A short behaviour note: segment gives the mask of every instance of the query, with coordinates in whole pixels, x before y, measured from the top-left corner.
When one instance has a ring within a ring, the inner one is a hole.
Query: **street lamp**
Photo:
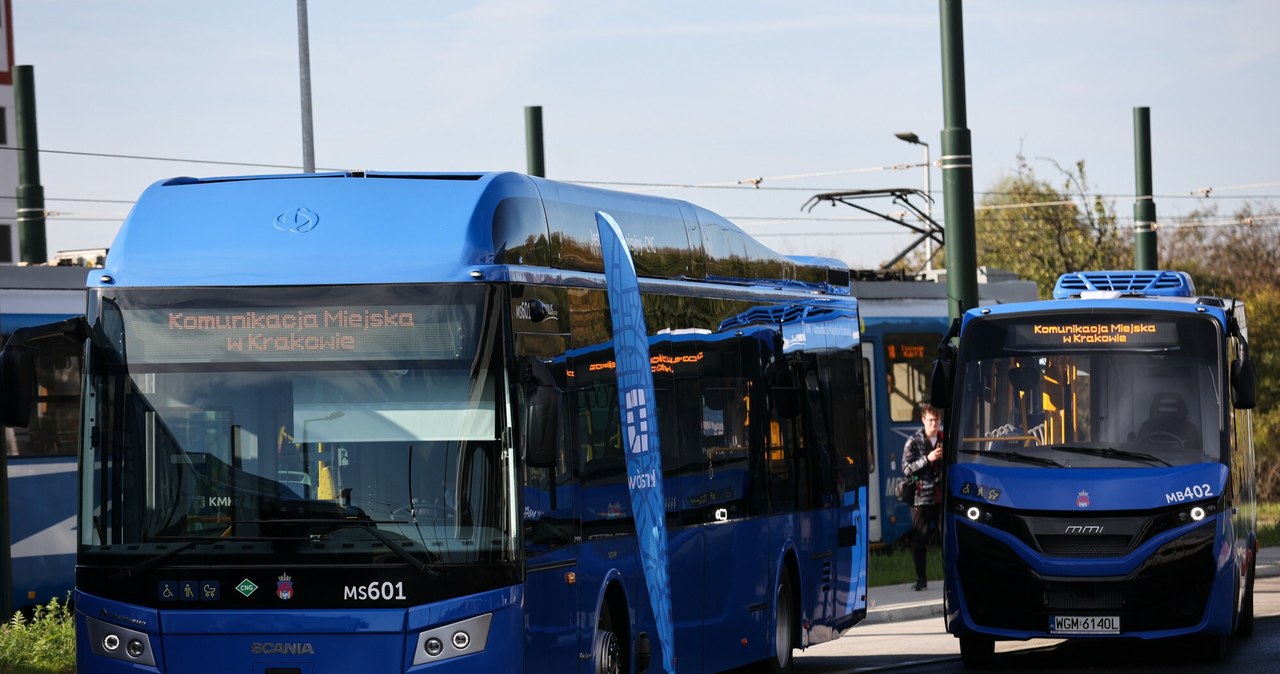
[[[925,224],[932,230],[933,226],[931,211],[931,164],[929,147],[928,143],[921,141],[914,132],[897,132],[894,137],[908,143],[923,146],[925,151],[925,198],[925,212],[930,222]],[[927,254],[926,265],[926,270],[932,270],[933,243],[932,232],[926,239],[926,250]]]

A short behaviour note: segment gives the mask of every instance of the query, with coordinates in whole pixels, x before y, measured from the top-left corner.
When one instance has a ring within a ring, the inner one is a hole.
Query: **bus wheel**
[[[1201,638],[1200,642],[1199,651],[1202,655],[1202,660],[1206,663],[1222,663],[1228,659],[1230,648],[1230,635],[1209,635]]]
[[[960,637],[960,646],[962,662],[968,667],[980,669],[990,666],[994,659],[994,640],[989,638],[975,637]]]
[[[607,605],[602,607],[594,641],[595,670],[596,674],[621,674],[625,673],[621,644],[617,635],[612,626],[611,616]]]
[[[793,650],[795,646],[793,639],[796,623],[796,615],[790,582],[784,568],[775,595],[775,656],[770,661],[769,671],[773,674],[784,674],[791,672],[793,664]]]
[[[1247,574],[1242,604],[1236,630],[1237,634],[1242,637],[1251,637],[1254,630],[1254,598],[1255,562],[1251,554],[1250,564]]]

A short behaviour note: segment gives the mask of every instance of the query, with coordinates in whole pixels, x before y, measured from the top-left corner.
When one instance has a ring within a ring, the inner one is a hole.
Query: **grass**
[[[916,578],[910,547],[901,542],[890,546],[886,546],[872,550],[868,562],[868,582],[871,587],[913,583]],[[926,551],[926,574],[929,581],[941,581],[942,575],[941,548],[935,543],[930,545]]]
[[[1280,502],[1274,503],[1259,503],[1258,508],[1258,539],[1261,547],[1275,547],[1280,546]]]
[[[0,627],[0,674],[69,674],[75,671],[75,638],[72,614],[67,604],[53,599],[46,605],[36,607],[30,619],[20,612]]]

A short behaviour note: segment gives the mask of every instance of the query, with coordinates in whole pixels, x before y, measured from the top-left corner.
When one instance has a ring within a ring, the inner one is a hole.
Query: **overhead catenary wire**
[[[660,189],[722,189],[756,191],[784,191],[813,192],[825,190],[830,187],[798,186],[790,187],[763,185],[765,181],[775,181],[921,168],[924,163],[903,163],[887,165],[790,174],[717,182],[679,183],[625,181],[566,180],[576,184],[625,188]],[[42,154],[77,156],[99,158],[173,162],[211,165],[302,170],[301,165],[176,157],[49,149],[39,149]],[[1189,193],[1154,195],[1154,199],[1195,199],[1204,200],[1229,199],[1235,201],[1250,199],[1269,199],[1277,197],[1269,194],[1218,196],[1213,192],[1280,187],[1280,182],[1257,182],[1253,183],[1199,189]],[[1078,205],[1073,199],[1029,203],[975,205],[975,210],[1027,208],[1073,205]],[[45,196],[46,201],[89,203],[110,203],[131,205],[135,200]],[[81,220],[110,222],[124,219],[119,217],[85,218],[53,213],[51,217],[61,221]],[[974,191],[975,196],[1008,196],[1016,193],[996,191]],[[1133,199],[1134,195],[1105,193],[1091,196],[1114,199]],[[341,171],[346,169],[324,167],[317,171]],[[0,150],[23,150],[19,147],[0,146]],[[13,196],[0,195],[0,199],[17,199]],[[814,218],[801,218],[808,221],[818,221]],[[765,218],[773,221],[780,218]]]

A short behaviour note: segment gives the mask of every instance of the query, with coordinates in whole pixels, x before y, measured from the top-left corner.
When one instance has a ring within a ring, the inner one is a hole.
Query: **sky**
[[[843,205],[803,208],[813,194],[843,190],[926,186],[925,148],[895,139],[895,132],[915,132],[937,161],[944,126],[939,3],[920,0],[677,1],[495,0],[487,1],[309,0],[308,17],[315,159],[318,169],[401,171],[526,171],[525,107],[542,106],[547,177],[683,199],[719,212],[781,253],[836,256],[855,268],[875,268],[914,241],[911,231]],[[1070,2],[971,0],[963,4],[966,126],[971,132],[976,201],[1024,156],[1036,175],[1057,185],[1064,178],[1055,166],[1085,161],[1089,189],[1106,197],[1126,226],[1132,223],[1135,183],[1133,110],[1150,108],[1153,182],[1159,227],[1172,227],[1193,210],[1215,207],[1225,217],[1243,205],[1280,203],[1280,39],[1280,3],[1273,0],[1074,0]],[[295,172],[303,165],[296,0],[115,0],[12,0],[15,64],[33,66],[49,251],[108,247],[137,195],[153,182],[170,177]],[[929,171],[934,217],[944,213],[941,170]],[[885,199],[864,204],[885,214],[904,210]]]

